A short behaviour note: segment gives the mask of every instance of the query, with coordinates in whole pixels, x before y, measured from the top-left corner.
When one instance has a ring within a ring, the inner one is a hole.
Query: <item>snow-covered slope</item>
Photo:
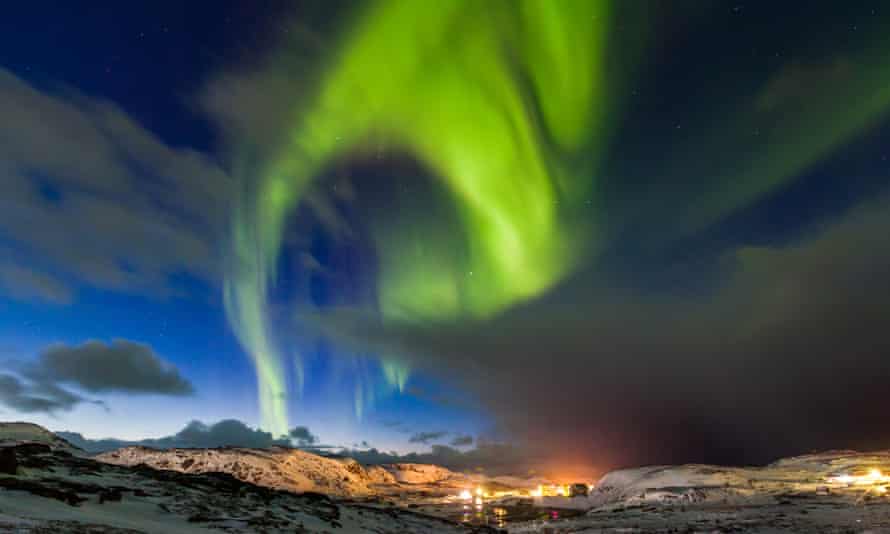
[[[296,492],[315,492],[342,497],[366,496],[374,493],[373,485],[392,483],[392,477],[378,468],[370,471],[354,460],[327,458],[300,450],[276,447],[268,449],[228,448],[202,449],[167,449],[161,450],[136,446],[96,455],[95,460],[107,463],[132,466],[144,464],[157,469],[165,469],[188,473],[204,473],[215,472],[228,473],[240,480],[266,487]]]
[[[378,465],[374,465],[372,466],[365,466],[364,468],[371,480],[371,484],[382,485],[394,485],[398,483],[395,476],[382,466]]]
[[[80,451],[80,449],[46,429],[36,424],[25,422],[0,422],[0,447],[18,444],[29,443],[39,443],[47,445],[53,448],[75,452]]]
[[[473,484],[467,476],[436,465],[406,463],[365,466],[350,458],[329,458],[299,450],[275,447],[270,449],[227,448],[205,449],[156,449],[132,446],[94,456],[99,461],[120,465],[136,465],[143,464],[159,469],[166,469],[189,473],[221,472],[230,474],[241,480],[267,487],[297,492],[312,491],[342,497],[359,497],[377,494],[380,486],[402,484],[420,485],[441,484],[464,487]]]
[[[230,475],[221,473],[189,474],[140,466],[131,467],[103,463],[42,444],[22,443],[2,448],[5,472],[0,475],[0,532],[103,533],[177,533],[226,532],[230,533],[279,532],[366,534],[424,533],[428,534],[469,532],[468,528],[457,523],[422,515],[406,510],[339,502],[318,493],[298,494],[270,489],[240,481]]]
[[[848,451],[830,451],[822,453],[783,459],[767,466],[742,468],[705,465],[653,466],[613,471],[602,477],[589,497],[536,499],[538,506],[559,509],[590,510],[585,517],[559,521],[558,526],[568,532],[617,532],[621,531],[666,532],[686,531],[759,532],[890,532],[890,457],[890,451],[863,453]],[[556,525],[546,520],[510,525],[509,532],[541,532]]]
[[[464,479],[464,476],[439,466],[430,464],[404,463],[398,463],[394,464],[387,464],[383,466],[394,478],[397,482],[411,484],[431,484],[438,483],[450,480]]]
[[[599,506],[613,503],[672,502],[683,503],[712,501],[723,502],[741,502],[790,492],[845,491],[860,491],[867,486],[837,482],[840,475],[859,476],[876,469],[882,473],[890,473],[890,451],[863,453],[848,451],[830,451],[821,453],[783,459],[764,467],[728,467],[708,465],[653,466],[613,471],[603,476],[590,496],[591,506]]]

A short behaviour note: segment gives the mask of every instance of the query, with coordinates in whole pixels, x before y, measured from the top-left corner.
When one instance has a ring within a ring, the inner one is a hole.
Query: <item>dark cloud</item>
[[[173,276],[184,272],[213,284],[219,277],[219,255],[214,244],[226,225],[232,181],[216,162],[196,151],[172,148],[131,119],[118,106],[61,89],[53,92],[39,90],[0,68],[0,138],[0,220],[0,290],[19,299],[30,297],[67,304],[73,295],[70,285],[84,283],[98,288],[160,296],[180,293]]]
[[[11,297],[21,300],[37,299],[56,304],[69,304],[73,299],[72,290],[59,280],[48,274],[35,271],[30,268],[23,267],[10,262],[0,262],[0,291]]]
[[[180,432],[171,437],[154,440],[147,440],[143,443],[152,443],[157,447],[210,447],[233,446],[261,448],[276,445],[290,445],[289,439],[283,438],[275,438],[272,434],[258,429],[254,429],[237,420],[231,419],[220,421],[211,425],[207,425],[199,421],[192,421]]]
[[[346,449],[339,452],[338,456],[345,456],[353,458],[365,465],[374,465],[394,463],[421,463],[438,465],[457,471],[483,471],[489,474],[517,474],[529,465],[528,452],[512,444],[482,442],[474,449],[463,451],[444,445],[432,445],[430,452],[412,453],[401,455],[394,452],[384,452],[374,448],[366,450]],[[327,451],[316,451],[323,454]]]
[[[449,434],[445,431],[434,431],[432,432],[419,432],[414,434],[409,438],[409,442],[414,443],[418,443],[427,444],[433,441],[439,440]]]
[[[451,447],[463,447],[470,446],[474,443],[474,438],[469,435],[459,435],[452,439],[450,443]]]
[[[718,254],[727,278],[707,290],[636,290],[595,266],[546,295],[486,322],[382,327],[379,323],[346,313],[327,315],[322,327],[345,342],[408,358],[415,367],[459,380],[493,413],[506,431],[525,445],[526,460],[563,467],[582,464],[598,469],[638,463],[697,462],[763,463],[784,455],[829,448],[873,448],[885,445],[890,437],[879,402],[890,379],[890,334],[885,326],[888,306],[883,284],[890,271],[890,251],[885,230],[890,227],[890,199],[885,198],[790,244],[770,247],[737,247]],[[664,261],[663,269],[700,273],[699,258]]]
[[[187,395],[193,392],[192,384],[181,375],[176,368],[163,361],[146,345],[124,340],[116,340],[109,344],[92,340],[78,346],[52,345],[45,350],[33,361],[6,360],[12,374],[0,375],[0,403],[20,412],[27,413],[42,412],[52,414],[61,411],[69,411],[79,404],[86,402],[100,405],[108,409],[104,402],[86,398],[68,389],[72,387],[94,393],[122,392],[134,394]]]
[[[126,340],[115,340],[109,344],[93,340],[78,346],[54,345],[45,350],[25,373],[35,380],[71,384],[93,393],[117,392],[138,393],[151,393],[167,395],[187,395],[193,393],[193,385],[182,376],[176,368],[163,361],[146,345]]]
[[[27,383],[12,375],[0,375],[0,403],[22,413],[48,413],[52,414],[61,411],[69,411],[79,403],[86,399],[51,384],[33,384]]]
[[[199,421],[192,421],[182,430],[174,435],[160,438],[131,441],[109,438],[96,440],[84,438],[81,434],[73,432],[57,432],[57,434],[77,446],[91,453],[98,453],[123,447],[136,445],[157,448],[207,448],[231,446],[257,448],[266,448],[274,446],[291,446],[291,440],[287,437],[276,438],[271,434],[258,429],[253,429],[239,420],[229,419],[209,425]],[[306,435],[314,437],[305,427],[297,427],[305,429]]]
[[[86,438],[79,433],[66,431],[56,432],[62,438],[90,453],[98,453],[135,445],[157,448],[206,448],[230,446],[260,448],[276,446],[292,446],[294,440],[307,451],[326,456],[342,457],[347,456],[367,465],[374,465],[390,463],[430,463],[456,470],[483,470],[491,474],[516,473],[516,468],[527,464],[527,453],[514,445],[494,442],[480,441],[475,449],[464,451],[442,445],[432,445],[430,452],[400,455],[394,452],[381,452],[365,441],[360,444],[362,448],[346,448],[317,444],[317,438],[307,427],[294,427],[288,437],[275,438],[269,433],[252,428],[237,420],[224,420],[211,425],[193,420],[181,431],[174,435],[161,438],[132,441],[110,438],[94,440]]]
[[[311,433],[307,427],[303,426],[299,426],[292,429],[289,434],[289,437],[296,441],[298,446],[309,446],[317,444],[319,440],[317,436]]]

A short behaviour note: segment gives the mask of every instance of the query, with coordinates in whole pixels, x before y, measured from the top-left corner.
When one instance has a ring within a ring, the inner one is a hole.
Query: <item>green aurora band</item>
[[[287,389],[283,362],[269,326],[269,293],[274,284],[286,219],[296,208],[314,180],[333,160],[383,147],[412,155],[442,181],[457,212],[461,233],[436,220],[372,229],[380,267],[377,288],[381,321],[402,323],[485,319],[551,288],[594,254],[600,238],[595,212],[609,199],[600,198],[596,178],[616,108],[618,82],[607,76],[609,30],[614,6],[603,0],[497,0],[481,1],[374,1],[358,14],[323,69],[314,92],[292,120],[281,149],[251,180],[256,189],[232,215],[232,260],[223,289],[229,323],[256,366],[262,427],[278,436],[288,432]],[[784,182],[860,130],[890,103],[887,62],[871,50],[869,75],[844,91],[849,103],[843,111],[804,108],[789,116],[764,140],[725,139],[748,144],[749,166],[694,176],[698,204],[684,207],[678,197],[690,195],[668,183],[653,184],[653,198],[663,191],[682,212],[678,232],[692,232]],[[403,389],[409,371],[406,365],[384,357],[381,368],[390,387]],[[676,170],[686,163],[682,156],[715,142],[710,138],[692,138],[680,149]],[[777,137],[797,139],[783,159],[770,148]],[[741,115],[736,130],[749,128],[750,115]],[[774,103],[767,98],[757,105],[772,114]],[[356,411],[362,411],[361,386],[356,386]],[[814,135],[800,135],[806,128],[821,127]]]
[[[317,97],[295,122],[281,155],[265,169],[254,205],[236,213],[233,228],[234,269],[225,285],[226,309],[236,334],[257,365],[262,426],[276,434],[287,432],[286,390],[281,360],[271,340],[266,318],[269,288],[281,244],[284,221],[324,163],[374,141],[411,153],[439,175],[453,194],[470,242],[459,259],[447,248],[424,251],[438,243],[428,239],[399,244],[380,235],[379,309],[384,320],[415,319],[451,319],[462,316],[485,317],[548,288],[572,268],[575,238],[560,219],[557,202],[589,195],[589,181],[572,180],[556,156],[588,147],[603,114],[604,96],[602,69],[607,11],[606,2],[497,1],[480,10],[470,2],[448,0],[440,2],[378,2],[362,14],[321,81]],[[395,362],[383,361],[386,380],[402,388],[408,371]],[[529,103],[529,90],[540,107],[533,112]]]

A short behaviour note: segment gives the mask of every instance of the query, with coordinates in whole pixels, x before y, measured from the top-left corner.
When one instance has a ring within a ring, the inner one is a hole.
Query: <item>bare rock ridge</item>
[[[158,469],[165,469],[188,473],[198,473],[221,472],[230,474],[240,480],[266,487],[296,492],[312,491],[340,497],[361,497],[375,494],[374,485],[395,483],[396,479],[386,470],[378,466],[365,467],[351,458],[341,459],[327,458],[299,450],[275,447],[268,449],[228,448],[200,449],[173,449],[159,450],[136,446],[100,454],[95,457],[98,461],[118,465],[133,466],[142,464]]]
[[[156,468],[191,473],[224,472],[244,481],[267,487],[297,492],[313,491],[340,497],[364,497],[378,493],[379,486],[402,484],[436,484],[450,482],[463,486],[472,483],[468,477],[436,465],[405,463],[365,466],[350,458],[330,458],[294,449],[275,447],[268,449],[228,448],[200,449],[155,449],[138,446],[132,446],[96,455],[96,459],[105,463],[133,466],[143,464]]]

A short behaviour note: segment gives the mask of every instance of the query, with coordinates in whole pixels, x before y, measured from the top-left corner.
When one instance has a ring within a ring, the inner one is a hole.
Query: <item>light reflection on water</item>
[[[478,502],[474,500],[472,504],[466,503],[462,505],[461,521],[465,524],[494,526],[498,528],[506,528],[509,523],[537,520],[550,521],[557,521],[565,518],[564,511],[554,509],[536,508],[529,503],[508,505],[496,503]]]

